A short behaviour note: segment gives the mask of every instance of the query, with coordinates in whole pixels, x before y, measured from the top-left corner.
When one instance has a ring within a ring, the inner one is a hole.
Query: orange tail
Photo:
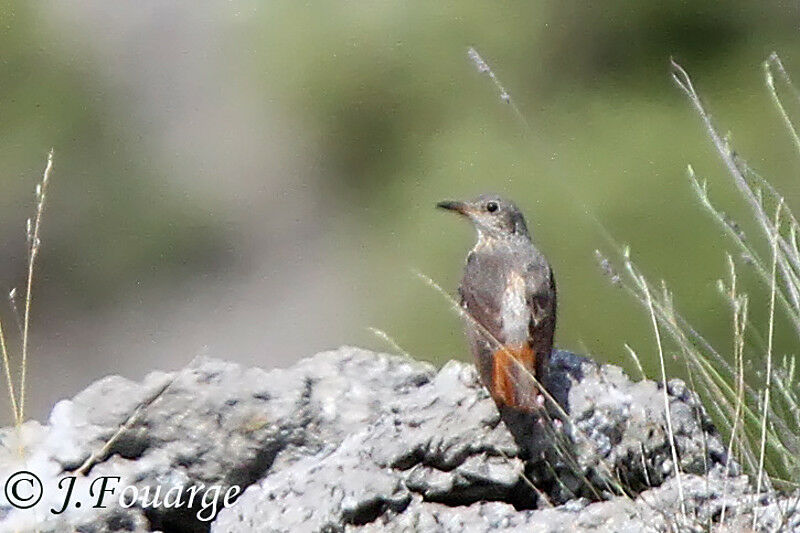
[[[497,403],[519,409],[534,410],[535,385],[532,377],[536,367],[536,354],[530,346],[525,345],[524,347],[504,347],[494,352],[493,362],[491,394]]]

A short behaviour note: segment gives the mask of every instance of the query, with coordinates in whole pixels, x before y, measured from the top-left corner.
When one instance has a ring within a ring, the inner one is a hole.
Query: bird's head
[[[517,237],[529,237],[528,230],[523,215],[513,203],[496,195],[486,194],[469,201],[443,201],[438,203],[436,207],[456,212],[470,219],[476,228],[480,237],[494,239],[509,239]]]

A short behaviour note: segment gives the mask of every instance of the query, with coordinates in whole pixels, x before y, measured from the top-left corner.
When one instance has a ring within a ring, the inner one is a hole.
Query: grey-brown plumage
[[[472,221],[478,232],[478,242],[469,253],[459,291],[462,305],[467,315],[466,325],[467,335],[481,379],[498,405],[531,412],[536,408],[537,387],[533,378],[539,379],[544,375],[552,348],[556,321],[556,288],[552,270],[543,254],[533,245],[523,216],[514,204],[495,195],[483,195],[469,202],[444,201],[436,206],[460,213]]]

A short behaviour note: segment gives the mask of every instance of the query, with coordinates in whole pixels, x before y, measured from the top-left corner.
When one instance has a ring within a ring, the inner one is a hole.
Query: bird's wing
[[[464,275],[459,291],[461,296],[461,304],[466,314],[467,334],[475,361],[482,382],[494,397],[498,401],[494,383],[496,352],[505,348],[502,328],[501,309],[504,280],[501,265],[495,256],[472,252],[468,257]]]
[[[469,316],[468,320],[476,322],[479,329],[486,330],[481,332],[484,337],[487,332],[494,342],[502,343],[501,302],[505,281],[503,274],[502,265],[497,258],[487,254],[471,253],[468,258],[464,277],[459,291],[461,295],[461,304]]]
[[[557,297],[555,280],[551,268],[545,264],[533,264],[528,267],[528,274],[526,280],[526,301],[530,311],[529,334],[529,341],[538,357],[548,357],[552,347],[556,321],[556,315]]]

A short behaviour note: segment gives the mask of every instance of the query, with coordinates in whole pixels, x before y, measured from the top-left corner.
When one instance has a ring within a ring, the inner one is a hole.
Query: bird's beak
[[[455,201],[442,201],[435,204],[439,208],[457,212],[463,215],[467,215],[468,206],[465,202]]]

